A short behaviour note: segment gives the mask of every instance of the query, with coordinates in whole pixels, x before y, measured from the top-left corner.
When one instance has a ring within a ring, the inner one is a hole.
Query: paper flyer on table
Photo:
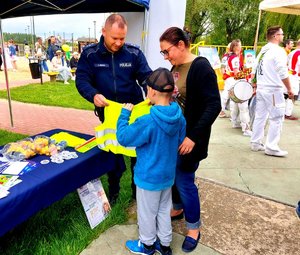
[[[4,187],[8,190],[11,187],[17,184],[17,182],[16,182],[18,178],[18,176],[10,175],[0,174],[0,186]]]
[[[8,190],[4,187],[0,185],[0,199],[5,197],[9,194]]]
[[[81,187],[77,189],[79,196],[85,212],[89,223],[91,228],[93,229],[94,228],[104,220],[108,215],[111,209],[106,195],[101,182],[98,178],[89,182]]]
[[[3,174],[19,175],[22,170],[27,166],[28,162],[11,162],[9,165],[2,173]]]

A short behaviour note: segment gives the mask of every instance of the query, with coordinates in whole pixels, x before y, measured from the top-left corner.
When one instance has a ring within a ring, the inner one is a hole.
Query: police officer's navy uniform
[[[110,100],[121,103],[129,103],[136,104],[144,100],[143,89],[146,94],[146,86],[141,83],[149,76],[152,71],[149,66],[144,55],[138,46],[126,43],[118,52],[113,53],[107,50],[104,44],[104,38],[102,35],[98,44],[92,44],[84,48],[79,59],[76,74],[76,86],[80,94],[86,99],[92,103],[96,94],[101,94]],[[108,173],[110,200],[114,200],[119,192],[119,183],[122,173],[126,170],[123,156],[115,154],[115,169]],[[96,111],[101,121],[104,121],[104,108],[96,108]],[[132,182],[133,194],[135,194],[135,187]],[[132,158],[132,168],[135,162],[135,158]]]

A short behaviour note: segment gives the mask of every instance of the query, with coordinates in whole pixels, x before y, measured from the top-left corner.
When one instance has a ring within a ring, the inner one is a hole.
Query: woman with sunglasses
[[[183,252],[191,252],[196,248],[200,237],[200,232],[199,228],[201,224],[200,217],[200,204],[197,186],[195,184],[195,172],[199,166],[199,162],[207,157],[208,145],[211,131],[211,127],[218,115],[221,109],[220,97],[215,72],[206,58],[196,56],[189,51],[189,41],[184,31],[177,27],[170,27],[160,36],[160,43],[161,53],[173,66],[171,70],[178,90],[175,100],[180,104],[187,122],[186,136],[179,148],[179,155],[177,165],[175,183],[172,190],[173,204],[173,208],[171,214],[173,220],[183,218],[184,212],[187,230],[187,235],[182,245]]]

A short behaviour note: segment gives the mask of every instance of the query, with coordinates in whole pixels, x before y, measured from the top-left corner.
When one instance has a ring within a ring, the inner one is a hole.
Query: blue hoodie
[[[185,136],[185,131],[186,121],[178,104],[173,102],[168,106],[155,105],[150,109],[150,113],[139,118],[133,123],[130,125],[128,124],[131,112],[123,108],[117,124],[117,138],[119,143],[124,146],[131,146],[136,147],[137,158],[137,162],[134,169],[134,179],[135,183],[138,187],[146,190],[155,191],[164,190],[171,187],[174,183],[178,148]]]

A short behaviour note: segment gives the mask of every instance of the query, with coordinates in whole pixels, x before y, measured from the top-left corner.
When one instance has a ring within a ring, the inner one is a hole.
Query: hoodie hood
[[[157,105],[152,106],[150,110],[150,115],[161,129],[163,131],[167,134],[171,135],[172,137],[180,128],[180,120],[182,113],[181,109],[177,103],[176,102],[172,102],[169,106],[165,106]]]

